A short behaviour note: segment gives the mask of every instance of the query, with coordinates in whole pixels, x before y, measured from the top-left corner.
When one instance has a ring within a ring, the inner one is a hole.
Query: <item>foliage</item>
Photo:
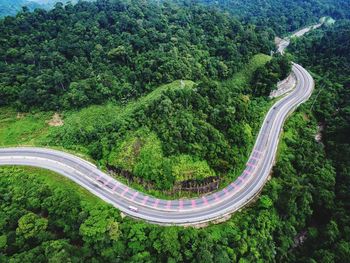
[[[291,71],[291,63],[287,57],[279,55],[276,55],[271,61],[267,62],[266,66],[258,68],[254,73],[251,83],[253,89],[252,93],[258,96],[269,96],[272,90],[277,88],[277,82],[282,80],[286,78]]]
[[[194,160],[191,156],[187,155],[176,156],[172,161],[173,165],[172,166],[172,172],[175,177],[175,180],[178,181],[195,180],[200,180],[209,177],[215,176],[215,172],[208,166],[207,162],[203,161],[198,161]]]
[[[130,262],[148,261],[155,262],[173,261],[178,262],[260,262],[311,260],[332,260],[345,263],[349,252],[348,214],[346,209],[348,192],[343,190],[347,188],[346,179],[346,155],[340,159],[331,148],[341,147],[344,152],[348,147],[341,135],[346,127],[333,124],[346,123],[347,96],[335,94],[340,112],[336,119],[327,105],[322,115],[319,110],[324,98],[316,92],[311,101],[289,120],[286,126],[279,156],[272,178],[263,190],[263,195],[257,203],[240,213],[236,213],[228,222],[203,229],[171,227],[167,228],[151,225],[120,217],[112,207],[105,205],[86,194],[79,194],[78,187],[64,182],[57,184],[48,183],[47,171],[40,176],[38,171],[21,168],[2,168],[0,177],[1,233],[0,257],[5,261],[9,259],[42,262],[52,259],[57,259],[61,261],[77,260],[103,262],[109,261]],[[150,100],[135,112],[168,98],[182,107],[192,101],[183,99],[196,97],[209,101],[208,105],[212,107],[229,93],[223,85],[223,94],[216,90],[215,83],[204,83],[192,88],[163,90],[155,100]],[[34,213],[39,220],[44,214],[48,221],[48,226],[37,240],[21,240],[15,238],[18,220],[29,213]],[[314,140],[316,122],[309,110],[313,104],[317,116],[333,116],[334,121],[327,119],[325,148]],[[297,238],[306,232],[307,241],[301,248]],[[185,93],[198,92],[197,96],[182,96],[179,90]],[[322,248],[318,249],[316,240],[322,240]],[[130,138],[122,136],[127,141],[136,142],[130,134]],[[186,164],[191,163],[187,157],[173,157],[186,160]],[[152,153],[157,144],[146,151]],[[346,94],[343,88],[339,94]],[[336,77],[344,78],[339,73]],[[340,84],[335,87],[346,87]]]
[[[49,110],[80,108],[84,106],[112,101],[122,102],[148,93],[160,84],[167,83],[180,79],[202,80],[206,78],[215,79],[226,79],[236,72],[256,53],[268,51],[272,46],[272,36],[267,34],[258,34],[259,30],[249,25],[244,25],[230,16],[210,9],[198,6],[182,6],[169,2],[159,4],[154,2],[113,0],[115,1],[99,0],[95,2],[80,2],[74,6],[69,3],[64,6],[58,3],[52,11],[38,9],[33,12],[21,12],[15,17],[6,17],[0,21],[0,105],[13,105],[22,110],[37,108]]]
[[[24,10],[27,12],[32,11],[38,8],[45,9],[52,9],[57,2],[64,3],[70,2],[74,4],[78,2],[80,0],[2,0],[0,4],[0,17],[8,16],[12,16],[16,15],[19,11]],[[85,0],[85,1],[89,1],[90,0]]]
[[[240,213],[236,213],[228,222],[201,229],[174,227],[163,227],[151,225],[126,218],[122,219],[114,208],[99,201],[85,193],[79,194],[79,187],[71,183],[47,183],[59,178],[45,171],[40,175],[39,170],[23,168],[1,168],[0,183],[1,217],[3,221],[1,230],[6,236],[6,248],[0,248],[0,253],[4,260],[24,258],[41,262],[57,257],[66,261],[87,261],[104,262],[108,261],[125,262],[139,262],[143,260],[153,262],[230,262],[234,261],[249,262],[263,262],[283,261],[294,244],[294,237],[302,230],[314,211],[324,211],[323,203],[332,208],[332,192],[334,188],[334,171],[327,161],[325,164],[322,147],[312,140],[314,132],[314,122],[304,118],[302,113],[293,117],[286,128],[287,137],[273,177],[264,190],[262,200]],[[33,243],[26,242],[26,246],[18,246],[14,231],[20,218],[29,212],[46,216],[49,225],[44,234],[44,239]],[[320,193],[325,197],[318,200]]]
[[[259,37],[255,35],[256,30],[217,12],[190,4],[182,8],[166,2],[158,5],[131,1],[126,3],[99,0],[96,4],[81,3],[74,7],[58,5],[51,12],[35,11],[32,15],[25,12],[0,21],[1,34],[8,32],[1,39],[2,50],[0,100],[18,107],[69,108],[104,102],[110,99],[119,102],[87,107],[79,111],[65,111],[65,125],[49,132],[46,143],[71,149],[83,149],[103,165],[109,164],[126,170],[157,185],[158,189],[168,189],[177,180],[187,179],[187,174],[178,171],[196,171],[190,175],[200,179],[208,175],[230,176],[249,151],[268,103],[264,96],[274,81],[283,78],[289,69],[289,61],[279,57],[272,60],[265,56],[254,57],[254,63],[242,66],[254,52],[267,48],[270,30],[263,31]],[[314,262],[347,262],[350,256],[349,134],[350,130],[349,60],[350,48],[349,21],[341,21],[334,26],[309,34],[305,40],[293,40],[292,51],[296,60],[314,71],[317,86],[313,97],[287,121],[272,178],[266,185],[259,200],[224,223],[203,228],[161,227],[122,217],[116,209],[92,196],[74,184],[50,172],[28,168],[0,167],[0,262]],[[321,14],[330,13],[337,18],[346,15],[346,2],[343,9],[335,10],[330,1],[288,1],[278,13],[282,1],[264,1],[268,7],[272,2],[277,7],[265,12],[263,8],[255,18],[258,25],[273,26],[277,32],[283,32],[303,24],[313,21]],[[31,133],[45,134],[46,115],[28,116],[15,122],[15,113],[5,108],[1,116],[0,138],[6,145],[15,142],[26,143],[37,137]],[[232,12],[240,12],[244,16],[257,9],[252,1]],[[322,144],[315,141],[317,123],[324,125]],[[170,81],[185,78],[200,80],[197,84],[187,81]],[[275,22],[282,17],[281,28]],[[156,84],[170,82],[155,89]],[[301,10],[296,4],[310,9]]]
[[[229,79],[224,81],[225,84],[230,87],[230,86],[243,88],[247,88],[252,81],[252,78],[254,73],[257,69],[262,67],[266,65],[267,62],[271,60],[271,56],[270,56],[263,54],[257,54],[252,57],[248,63],[244,65],[242,69],[236,73]]]
[[[109,165],[119,168],[124,172],[127,172],[146,181],[155,183],[160,188],[170,188],[174,182],[179,182],[192,179],[195,180],[200,180],[211,176],[215,176],[215,172],[211,170],[206,161],[194,160],[190,155],[182,155],[167,157],[164,156],[160,141],[156,134],[143,129],[127,135],[127,138],[124,140],[112,150],[108,161]]]
[[[59,145],[71,149],[78,149],[85,148],[90,155],[102,165],[108,165],[138,177],[154,184],[160,189],[169,188],[181,178],[200,180],[210,176],[221,175],[231,181],[231,175],[227,176],[227,172],[237,168],[239,163],[247,154],[253,143],[255,134],[259,127],[263,114],[269,105],[265,98],[249,95],[249,83],[255,70],[265,65],[271,58],[264,55],[256,55],[239,73],[235,74],[232,80],[228,80],[222,83],[210,81],[201,82],[197,85],[189,81],[177,81],[159,87],[145,96],[120,106],[109,104],[102,106],[93,106],[71,114],[66,114],[65,125],[56,129],[49,135],[49,145]],[[174,171],[181,161],[181,166],[196,167],[197,171],[193,173],[193,177],[183,176]],[[154,164],[154,157],[158,160],[160,164]],[[184,163],[185,158],[189,163]]]
[[[337,21],[333,27],[327,27],[322,31],[309,34],[305,40],[294,41],[291,50],[300,62],[309,67],[314,72],[318,89],[312,105],[312,108],[319,123],[323,128],[322,139],[329,162],[336,172],[334,192],[320,192],[318,196],[324,203],[319,212],[314,212],[308,233],[310,237],[302,247],[295,252],[295,260],[333,262],[347,262],[350,256],[350,212],[350,196],[349,192],[350,182],[349,172],[350,168],[350,142],[348,134],[350,133],[350,81],[349,77],[350,71],[350,21]],[[326,183],[325,177],[319,178]],[[325,172],[324,176],[331,176]],[[326,187],[324,182],[322,188]]]
[[[108,165],[130,174],[135,178],[140,178],[144,184],[151,183],[158,189],[168,189],[181,180],[201,180],[208,177],[219,175],[226,181],[232,180],[236,175],[231,173],[232,170],[238,171],[241,162],[247,154],[254,141],[254,135],[259,128],[261,119],[269,104],[263,97],[255,97],[249,94],[249,83],[255,70],[265,65],[270,57],[260,54],[253,57],[251,61],[230,79],[222,83],[206,81],[197,85],[190,81],[177,81],[161,86],[139,99],[118,105],[111,103],[101,106],[91,106],[79,111],[68,111],[62,114],[64,118],[64,125],[60,127],[48,127],[47,123],[49,114],[36,114],[31,113],[23,114],[23,119],[16,119],[16,113],[12,110],[3,108],[4,129],[0,129],[0,136],[3,132],[3,145],[26,144],[58,146],[63,148],[90,155],[94,159],[103,167]],[[187,169],[180,175],[179,167]],[[153,163],[157,155],[159,163]],[[25,137],[26,132],[30,136],[30,140]],[[139,151],[133,150],[139,144]]]
[[[10,15],[14,15],[19,11],[20,11],[23,6],[25,6],[27,9],[24,10],[33,10],[36,8],[37,8],[41,7],[41,5],[35,2],[26,0],[2,0],[0,4],[0,17],[2,17]]]
[[[241,20],[255,24],[259,27],[274,31],[278,35],[284,35],[316,22],[323,16],[330,16],[336,19],[349,18],[349,14],[350,6],[348,0],[310,0],[306,1],[300,0],[292,0],[288,1],[280,0],[267,0],[263,1],[257,0],[244,1],[230,0],[219,0],[215,1],[211,0],[200,0],[200,2],[206,5],[215,6],[222,10],[227,11],[240,18]]]
[[[16,146],[20,144],[31,145],[41,144],[40,143],[49,132],[49,127],[47,122],[50,118],[50,113],[18,113],[14,110],[10,108],[6,108],[2,107],[0,110],[0,146]]]

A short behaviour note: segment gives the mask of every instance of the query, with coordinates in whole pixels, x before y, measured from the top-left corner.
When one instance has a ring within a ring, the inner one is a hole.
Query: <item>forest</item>
[[[204,180],[203,173],[208,177],[221,178],[223,185],[233,179],[236,175],[232,174],[243,162],[253,144],[256,132],[270,103],[267,99],[267,94],[254,94],[254,86],[249,82],[256,82],[255,78],[261,78],[264,74],[254,77],[261,67],[268,76],[272,75],[275,83],[291,70],[286,59],[277,57],[271,60],[268,56],[259,55],[249,64],[251,73],[246,69],[245,74],[251,80],[238,86],[230,81],[223,83],[207,81],[196,84],[189,82],[175,82],[161,87],[138,100],[120,107],[111,105],[103,106],[92,106],[70,115],[65,118],[65,125],[54,130],[48,135],[47,141],[48,145],[60,145],[69,149],[75,149],[79,146],[85,148],[88,154],[96,160],[100,160],[100,165],[116,169],[120,173],[132,175],[133,179],[141,179],[152,189],[169,190],[175,183],[188,180]],[[177,176],[175,170],[180,169],[179,164],[181,169],[190,171],[191,176]],[[268,77],[256,83],[264,83],[272,78]],[[157,162],[153,161],[157,155]]]
[[[232,0],[219,0],[215,1],[209,0],[198,0],[203,4],[216,7],[220,10],[226,11],[246,22],[255,24],[259,28],[263,28],[267,30],[271,30],[278,36],[284,36],[308,25],[318,22],[319,19],[324,16],[330,16],[335,19],[348,19],[350,16],[349,12],[350,4],[348,0],[310,0],[306,1],[302,0],[292,0],[288,1],[280,0],[267,0],[263,1],[259,0],[242,1]]]
[[[74,4],[75,4],[80,0],[2,0],[0,4],[0,17],[10,16],[14,16],[20,11],[24,8],[30,11],[34,11],[34,10],[39,8],[48,10],[54,7],[55,3],[60,2],[66,4],[64,3],[70,2]],[[92,1],[94,0],[89,0]]]
[[[39,8],[41,7],[40,4],[33,2],[25,0],[2,0],[0,4],[0,17],[2,17],[12,15],[16,15],[18,11],[20,11],[22,7],[22,6],[26,6],[29,10],[34,10],[35,8]]]
[[[25,167],[0,167],[0,262],[275,262],[348,262],[350,255],[350,143],[348,135],[350,131],[350,22],[345,19],[349,13],[347,2],[327,0],[309,1],[264,1],[266,7],[257,10],[257,0],[242,5],[240,1],[204,1],[209,7],[189,1],[154,2],[140,1],[99,1],[95,3],[59,4],[52,10],[23,11],[14,16],[0,20],[0,146],[30,145],[54,147],[71,151],[94,161],[102,169],[111,169],[121,181],[125,175],[135,188],[160,197],[175,198],[168,193],[182,182],[195,179],[200,182],[214,178],[224,185],[236,177],[245,162],[263,118],[272,101],[267,97],[278,81],[289,75],[292,60],[301,64],[312,73],[317,85],[313,96],[292,115],[284,126],[276,164],[271,177],[258,199],[223,223],[202,228],[162,227],[125,217],[117,210],[66,179],[49,171]],[[273,39],[276,33],[283,35],[301,26],[316,22],[322,15],[330,15],[337,19],[336,25],[326,25],[300,39],[293,39],[287,56],[267,56],[273,48]],[[56,128],[47,125],[54,112],[61,114],[64,123]],[[285,17],[282,24],[273,14],[273,6],[281,7],[278,12]],[[303,9],[295,7],[300,2],[305,5]],[[321,134],[321,141],[314,138]]]
[[[322,140],[325,153],[335,172],[334,199],[334,204],[321,214],[315,214],[310,222],[310,238],[296,254],[306,259],[313,258],[327,262],[346,262],[350,255],[350,183],[350,140],[348,134],[350,134],[350,39],[350,24],[349,20],[337,21],[335,26],[327,28],[323,31],[311,33],[305,40],[296,40],[290,49],[298,60],[314,72],[318,88],[312,110],[319,125],[323,127]]]
[[[269,104],[268,94],[290,71],[290,61],[285,57],[271,57],[260,54],[270,52],[273,36],[266,31],[262,31],[250,24],[243,24],[230,15],[198,5],[180,6],[167,1],[162,5],[151,2],[98,1],[63,5],[58,3],[53,10],[22,11],[15,17],[7,17],[0,21],[0,29],[3,60],[0,64],[0,105],[10,106],[20,111],[35,111],[42,110],[63,112],[65,125],[49,132],[47,137],[39,146],[58,146],[89,155],[103,168],[111,170],[120,179],[135,180],[137,185],[152,191],[164,190],[168,191],[189,181],[204,187],[214,181],[222,186],[236,177],[253,144],[256,133]],[[157,162],[153,162],[151,156],[157,156]]]
[[[181,79],[201,80],[205,79],[220,80],[226,79],[241,68],[256,53],[268,53],[273,48],[272,43],[273,36],[250,25],[245,25],[228,15],[200,6],[181,7],[170,2],[159,5],[152,2],[129,1],[112,1],[100,0],[95,3],[81,2],[76,5],[57,3],[54,9],[49,12],[38,8],[34,12],[22,11],[15,17],[6,17],[0,21],[0,77],[0,105],[12,105],[23,111],[32,109],[51,110],[60,110],[78,108],[93,104],[100,104],[108,101],[123,102],[139,97],[153,90],[159,85]]]

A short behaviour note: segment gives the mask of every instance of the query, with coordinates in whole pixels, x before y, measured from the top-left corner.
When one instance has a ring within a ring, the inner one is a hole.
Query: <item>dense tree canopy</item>
[[[35,2],[28,0],[2,0],[0,4],[0,17],[2,17],[10,15],[16,15],[17,12],[21,10],[24,6],[30,10],[41,7],[41,5]]]
[[[95,3],[80,2],[76,5],[68,4],[64,6],[58,2],[52,11],[38,9],[31,13],[25,11],[21,12],[15,17],[6,17],[0,21],[0,105],[10,104],[22,109],[38,108],[43,109],[62,109],[78,108],[92,104],[99,104],[112,100],[120,102],[137,97],[154,89],[157,85],[179,79],[201,80],[205,78],[224,79],[233,74],[256,53],[269,51],[272,47],[272,35],[261,31],[251,25],[244,25],[230,16],[211,9],[198,6],[179,6],[170,2],[159,4],[151,2],[112,0],[99,0]]]
[[[284,79],[288,76],[291,71],[291,63],[286,56],[277,55],[263,67],[258,68],[254,73],[253,77],[251,81],[251,86],[253,87],[251,91],[255,96],[269,96],[272,90],[276,89],[278,81],[280,81]]]
[[[144,183],[151,182],[159,189],[170,189],[177,182],[188,180],[197,180],[201,181],[209,177],[215,177],[226,182],[234,178],[251,148],[263,117],[269,106],[268,96],[271,89],[275,87],[276,83],[288,74],[290,67],[289,61],[281,57],[271,58],[265,55],[257,55],[238,75],[244,76],[248,80],[235,83],[239,78],[237,75],[231,80],[224,82],[211,81],[207,80],[196,84],[189,81],[176,81],[170,84],[160,87],[139,99],[121,106],[110,104],[102,106],[92,106],[67,116],[64,125],[54,130],[49,136],[48,145],[60,145],[66,148],[75,149],[82,147],[86,148],[88,153],[104,167],[110,167],[120,174],[142,179]],[[268,74],[257,82],[254,76],[262,70]],[[177,172],[181,166],[182,175]]]
[[[326,16],[330,16],[336,19],[349,18],[350,3],[346,0],[291,0],[287,1],[283,0],[267,0],[263,1],[259,0],[242,1],[232,0],[200,0],[199,2],[230,12],[244,21],[256,24],[259,27],[271,29],[278,35],[286,35],[303,27],[312,23],[318,22],[321,17]]]
[[[350,141],[349,137],[350,131],[350,29],[350,21],[338,21],[335,26],[327,28],[323,31],[311,33],[305,40],[295,41],[292,47],[292,51],[300,62],[309,67],[315,72],[318,88],[316,98],[312,105],[313,110],[322,129],[322,136],[327,158],[329,159],[336,172],[336,183],[333,195],[335,196],[333,205],[328,204],[326,209],[314,214],[313,219],[317,226],[311,225],[309,242],[297,252],[297,256],[302,257],[305,261],[311,259],[316,261],[339,262],[347,262],[350,256],[350,177]],[[320,196],[329,200],[331,196],[320,193]]]
[[[267,96],[277,81],[285,77],[290,69],[289,57],[254,56],[253,63],[246,64],[256,52],[271,50],[272,31],[283,33],[316,20],[322,15],[330,15],[336,18],[347,16],[348,1],[319,0],[265,1],[216,1],[219,6],[239,16],[245,22],[239,22],[230,15],[195,5],[192,1],[181,1],[181,5],[167,2],[121,1],[99,1],[95,3],[80,3],[76,6],[59,4],[51,11],[37,10],[31,14],[25,10],[14,17],[8,17],[0,21],[0,105],[11,105],[21,109],[71,109],[63,112],[64,126],[48,129],[43,145],[58,146],[87,153],[103,167],[110,167],[150,184],[157,189],[170,190],[178,181],[219,176],[231,181],[244,163],[269,102]],[[338,21],[336,25],[307,35],[303,40],[293,40],[291,51],[296,61],[313,71],[316,82],[316,89],[311,99],[290,118],[285,127],[276,165],[259,199],[224,223],[203,228],[161,227],[122,217],[118,210],[92,197],[78,187],[47,171],[29,168],[0,167],[0,262],[261,262],[348,262],[350,255],[350,158],[350,92],[350,21]],[[18,114],[13,122],[26,125]],[[1,126],[9,118],[5,113],[0,119]],[[323,141],[316,141],[315,136],[320,131]],[[16,134],[18,127],[14,125],[9,132]],[[102,104],[76,110],[90,104]],[[38,130],[34,126],[27,133]]]

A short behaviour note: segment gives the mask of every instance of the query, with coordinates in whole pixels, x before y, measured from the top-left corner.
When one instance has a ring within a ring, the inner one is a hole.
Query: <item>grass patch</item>
[[[0,146],[9,146],[28,145],[33,146],[42,144],[39,142],[44,139],[49,132],[50,128],[47,122],[51,117],[52,114],[48,112],[46,113],[29,113],[21,114],[10,108],[2,107],[4,108],[0,108]]]
[[[249,63],[244,66],[241,71],[238,72],[233,75],[230,79],[225,81],[224,84],[231,86],[231,85],[241,87],[246,87],[251,81],[253,74],[254,73],[256,69],[263,66],[272,59],[272,57],[264,54],[256,54],[249,62]]]

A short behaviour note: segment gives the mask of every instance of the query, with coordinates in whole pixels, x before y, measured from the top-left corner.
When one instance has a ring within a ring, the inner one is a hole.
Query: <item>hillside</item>
[[[46,6],[37,2],[29,0],[2,0],[0,3],[0,18],[6,16],[13,16],[17,14],[18,12],[22,10],[22,7],[26,7],[30,10],[32,11],[33,10],[36,8],[45,8]]]
[[[329,196],[334,205],[323,207],[316,212],[311,221],[309,233],[310,237],[304,246],[297,251],[296,256],[306,261],[312,259],[319,261],[326,259],[331,262],[346,262],[350,255],[350,233],[349,229],[350,215],[350,196],[349,192],[350,184],[349,172],[350,168],[350,142],[348,134],[350,134],[350,43],[350,21],[337,21],[335,26],[327,28],[323,31],[311,33],[306,39],[293,42],[291,50],[298,60],[309,67],[315,74],[318,87],[317,98],[313,104],[312,109],[322,130],[320,131],[325,153],[335,172],[335,184],[333,195]]]
[[[325,16],[330,16],[336,19],[349,18],[350,5],[348,0],[311,0],[307,1],[299,0],[292,0],[288,1],[280,0],[267,0],[263,1],[259,0],[242,1],[236,0],[219,0],[215,1],[211,0],[200,0],[200,2],[206,5],[218,7],[217,8],[228,12],[247,22],[256,24],[259,27],[269,29],[274,31],[276,35],[282,36],[311,24],[318,22],[319,18]]]
[[[272,72],[279,76],[275,70],[269,69],[270,65],[279,65],[278,59],[272,59],[268,56],[260,54],[253,57],[250,62],[246,65],[230,79],[222,83],[210,81],[195,83],[183,80],[160,86],[148,94],[138,99],[121,105],[110,103],[99,106],[90,106],[78,111],[67,111],[63,113],[63,125],[59,127],[48,127],[50,114],[24,114],[20,117],[8,109],[3,109],[2,130],[0,127],[0,138],[2,146],[24,144],[60,147],[89,155],[104,168],[108,168],[118,179],[125,180],[142,190],[158,195],[160,190],[169,190],[173,199],[181,193],[175,189],[184,189],[183,194],[206,192],[224,185],[235,178],[253,144],[254,139],[265,112],[270,104],[262,94],[253,94],[255,72],[264,67],[268,75]],[[190,180],[194,190],[185,190]],[[225,118],[225,123],[220,122]]]
[[[288,117],[281,132],[275,164],[262,190],[253,201],[221,222],[195,227],[161,226],[134,219],[62,176],[47,170],[28,167],[0,166],[0,262],[128,262],[132,263],[147,262],[239,263],[254,262],[348,262],[350,257],[350,140],[350,39],[349,2],[344,0],[254,0],[250,1],[232,0],[170,1],[98,0],[94,2],[80,2],[76,5],[58,5],[51,10],[38,10],[0,19],[0,147],[27,146],[47,147],[71,153],[91,161],[99,168],[134,189],[159,198],[185,200],[190,197],[198,197],[203,200],[212,192],[227,186],[242,173],[266,112],[277,99],[271,100],[269,94],[291,71],[291,59],[312,72],[316,86],[311,98]],[[334,16],[336,24],[327,24],[299,39],[292,39],[285,56],[270,56],[275,35],[286,35],[300,27],[317,22],[320,16]],[[108,185],[96,185],[99,181],[93,181],[96,191],[107,189]],[[141,195],[130,188],[129,195],[133,198]],[[120,202],[125,202],[126,198],[115,195]],[[224,198],[222,205],[229,205]],[[141,205],[137,213],[143,213]]]
[[[78,2],[78,0],[2,0],[0,3],[0,19],[1,17],[10,16],[14,16],[20,11],[22,11],[22,7],[27,7],[29,11],[33,11],[37,8],[44,9],[52,9],[57,2],[65,3],[70,2],[74,4]]]
[[[38,10],[32,13],[25,13],[15,18],[9,17],[0,21],[1,48],[0,53],[0,105],[12,105],[21,110],[39,108],[43,110],[50,110],[80,108],[84,106],[112,101],[118,102],[130,100],[148,93],[161,84],[169,83],[178,79],[203,80],[207,78],[218,80],[227,79],[253,56],[258,53],[268,53],[272,45],[273,36],[263,33],[251,26],[245,25],[229,16],[200,6],[182,7],[169,3],[161,5],[155,3],[112,1],[101,1],[95,3],[81,2],[74,6],[58,6],[50,11]]]

